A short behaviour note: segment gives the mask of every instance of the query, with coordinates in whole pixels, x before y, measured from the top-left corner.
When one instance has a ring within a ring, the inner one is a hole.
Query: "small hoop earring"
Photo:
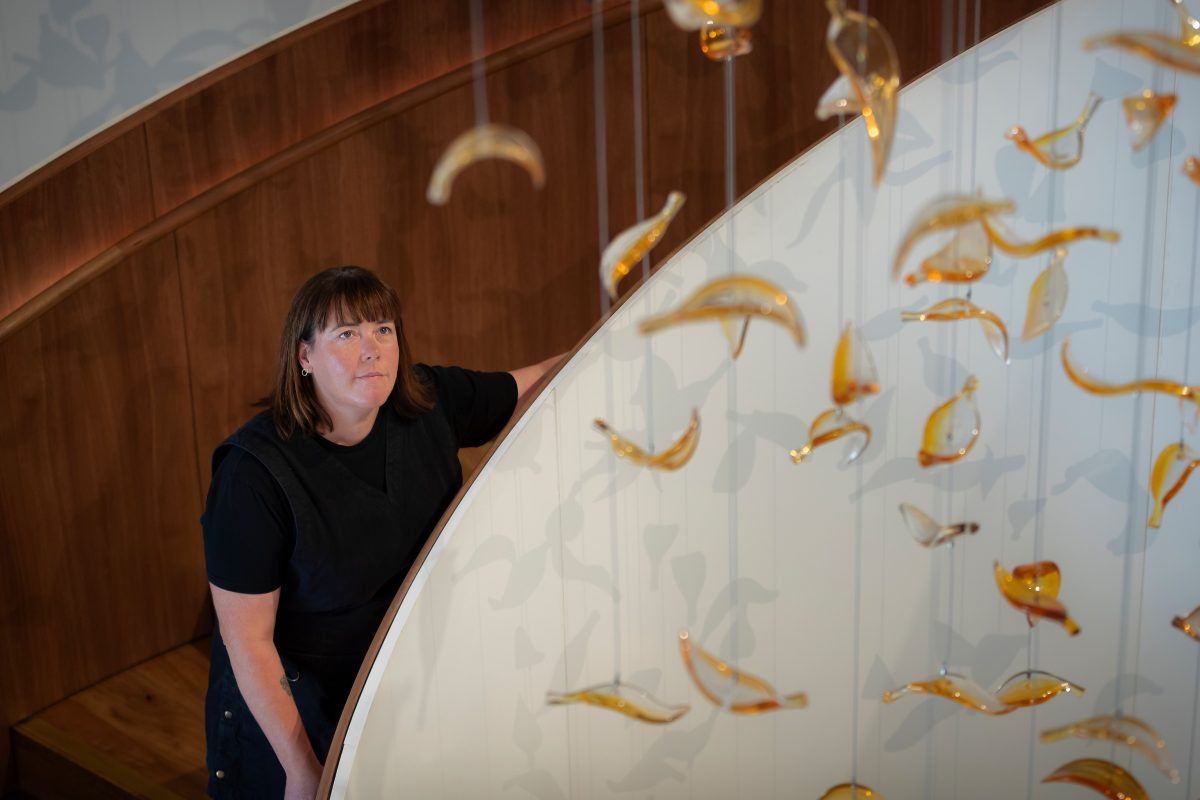
[[[302,367],[301,372],[302,377],[306,377],[311,374],[309,370],[303,368]]]

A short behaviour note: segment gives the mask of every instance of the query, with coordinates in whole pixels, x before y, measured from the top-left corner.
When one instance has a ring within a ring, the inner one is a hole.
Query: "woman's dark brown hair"
[[[320,427],[332,428],[332,421],[317,400],[311,379],[301,376],[297,350],[301,341],[312,344],[314,336],[325,329],[330,320],[355,322],[391,320],[395,322],[399,356],[396,380],[388,401],[402,417],[411,417],[433,408],[432,391],[415,373],[405,337],[399,298],[394,291],[368,269],[355,266],[342,266],[324,270],[306,281],[293,299],[286,318],[280,344],[275,385],[270,400],[275,426],[281,438],[288,439],[297,432],[312,434]]]

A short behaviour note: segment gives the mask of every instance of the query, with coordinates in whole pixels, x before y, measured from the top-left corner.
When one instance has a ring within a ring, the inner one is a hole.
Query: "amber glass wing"
[[[948,322],[975,319],[979,320],[985,339],[991,348],[1005,363],[1009,363],[1009,341],[1007,329],[1003,321],[994,313],[984,309],[963,298],[951,298],[939,302],[920,312],[901,312],[901,320],[907,322],[913,321]]]
[[[794,463],[799,464],[808,458],[815,449],[848,436],[849,445],[846,457],[846,464],[856,460],[871,442],[871,429],[866,425],[854,420],[839,407],[822,412],[810,425],[810,440],[800,448],[788,451]]]
[[[819,99],[816,110],[816,115],[819,120],[826,120],[841,115],[850,115],[860,113],[862,109],[861,105],[845,75],[840,76],[830,85]]]
[[[882,795],[865,786],[855,783],[842,783],[831,788],[821,796],[820,800],[884,800]]]
[[[873,358],[858,329],[850,323],[847,323],[836,346],[833,364],[832,385],[832,399],[836,405],[847,405],[864,396],[876,394],[880,391],[879,377]]]
[[[612,448],[617,455],[637,465],[664,471],[672,471],[680,469],[690,461],[698,445],[700,429],[700,420],[698,409],[693,409],[690,422],[686,430],[669,448],[654,454],[649,453],[611,429],[603,419],[598,418],[594,420],[594,425],[600,432],[609,437]]]
[[[1118,395],[1144,391],[1163,393],[1193,402],[1200,412],[1200,386],[1190,386],[1171,381],[1158,379],[1144,379],[1122,384],[1109,384],[1094,380],[1076,368],[1071,362],[1069,356],[1069,346],[1070,340],[1068,336],[1063,342],[1061,349],[1061,359],[1064,370],[1068,378],[1083,390],[1095,395],[1104,396]]]
[[[1193,156],[1186,159],[1183,169],[1184,174],[1191,180],[1198,185],[1200,185],[1200,158]]]
[[[1032,241],[1019,241],[1003,223],[995,219],[985,218],[982,223],[988,237],[995,246],[1006,253],[1019,258],[1027,258],[1047,250],[1060,248],[1064,245],[1083,239],[1096,239],[1109,243],[1117,243],[1120,239],[1120,234],[1115,231],[1086,226],[1066,228],[1058,230]]]
[[[679,28],[686,31],[698,30],[710,21],[719,25],[740,28],[752,27],[759,19],[762,12],[763,0],[663,0],[663,4],[672,22]]]
[[[1043,780],[1044,783],[1063,782],[1079,785],[1093,790],[1113,800],[1148,800],[1148,796],[1142,786],[1130,773],[1113,763],[1102,759],[1086,758],[1073,761],[1061,766]]]
[[[996,560],[994,567],[996,583],[1002,594],[1012,606],[1025,613],[1028,623],[1032,626],[1039,619],[1047,619],[1061,624],[1071,637],[1081,632],[1078,624],[1068,615],[1066,607],[1057,599],[1061,583],[1061,574],[1057,565],[1050,560],[1016,566],[1011,574]]]
[[[1017,707],[1004,704],[995,695],[964,676],[956,673],[947,673],[925,681],[915,681],[891,691],[885,691],[882,698],[884,703],[891,703],[908,694],[929,694],[944,698],[975,711],[992,716],[999,716],[1013,712]]]
[[[1137,717],[1122,714],[1096,716],[1042,732],[1039,736],[1043,742],[1055,742],[1071,737],[1126,745],[1145,757],[1173,783],[1178,783],[1180,778],[1178,771],[1174,769],[1164,740],[1154,728]]]
[[[997,698],[1007,706],[1018,707],[1028,707],[1042,704],[1061,694],[1071,693],[1081,695],[1086,691],[1083,687],[1049,673],[1036,670],[1025,670],[1010,676],[996,692]]]
[[[899,508],[906,525],[916,541],[923,546],[932,548],[948,542],[954,538],[963,535],[975,534],[980,526],[974,522],[962,522],[951,525],[942,525],[916,506],[906,503],[900,503]]]
[[[1127,125],[1131,135],[1132,148],[1136,151],[1143,149],[1151,140],[1171,113],[1176,103],[1176,95],[1158,95],[1147,89],[1142,95],[1123,99],[1122,103]]]
[[[698,33],[701,52],[711,61],[723,61],[750,53],[753,49],[752,37],[750,30],[717,24],[709,20],[705,25],[701,27]]]
[[[928,235],[941,231],[947,231],[980,222],[993,215],[1013,213],[1015,207],[1011,200],[992,201],[969,195],[951,195],[933,201],[922,208],[907,230],[893,260],[892,277],[898,278],[904,263],[916,242]],[[961,253],[967,252],[976,260],[979,254],[978,247],[965,247],[960,245],[953,261],[961,261]],[[982,271],[959,270],[950,274],[970,275],[959,280],[974,280],[986,270],[986,265]],[[923,280],[954,280],[946,277],[933,277],[927,274]]]
[[[1047,267],[1040,273],[1031,286],[1027,304],[1027,312],[1021,339],[1030,341],[1048,331],[1061,316],[1065,308],[1068,291],[1068,281],[1063,265],[1067,252],[1064,248],[1057,248]]]
[[[1172,624],[1194,639],[1200,641],[1200,607],[1198,607],[1185,617],[1176,616],[1172,620]]]
[[[825,0],[831,16],[826,35],[827,48],[840,73],[848,80],[863,116],[872,149],[874,185],[879,185],[886,168],[894,137],[897,114],[897,96],[900,84],[899,62],[894,45],[887,31],[873,18],[845,8],[843,0]]]
[[[544,185],[545,175],[541,153],[537,145],[525,132],[509,126],[490,124],[471,129],[457,137],[446,149],[435,166],[427,191],[427,198],[430,203],[443,206],[449,199],[453,182],[460,172],[476,162],[488,159],[502,159],[518,164],[528,172],[535,187],[539,189]]]
[[[1101,100],[1096,94],[1090,93],[1081,112],[1070,125],[1047,133],[1032,140],[1021,126],[1014,126],[1006,135],[1018,148],[1031,155],[1042,164],[1052,169],[1067,169],[1077,164],[1082,159],[1085,129]]]
[[[572,692],[561,693],[548,691],[546,697],[547,705],[587,704],[614,711],[638,721],[653,724],[668,724],[684,716],[691,708],[687,705],[665,705],[648,692],[636,686],[618,682],[598,685]]]
[[[1118,48],[1171,68],[1195,74],[1200,74],[1200,43],[1195,42],[1195,37],[1186,38],[1174,37],[1148,31],[1130,31],[1089,38],[1084,41],[1084,49],[1107,47]]]
[[[981,420],[974,397],[978,384],[975,376],[969,376],[958,394],[935,409],[926,421],[921,449],[918,454],[918,462],[923,468],[956,461],[968,454],[973,447],[980,432]]]
[[[741,671],[715,657],[690,640],[689,633],[685,630],[679,633],[680,652],[686,669],[698,690],[711,702],[722,709],[736,714],[751,715],[778,710],[803,708],[807,706],[807,695],[802,692],[785,696],[779,695],[771,685],[761,678]]]
[[[619,283],[661,239],[667,228],[687,198],[682,192],[671,191],[662,209],[656,214],[628,228],[617,235],[605,249],[601,258],[600,277],[610,297],[615,300]]]
[[[1150,487],[1154,505],[1147,525],[1151,528],[1159,528],[1165,507],[1182,489],[1200,462],[1200,456],[1186,443],[1179,442],[1169,445],[1161,451],[1156,460],[1151,474]]]

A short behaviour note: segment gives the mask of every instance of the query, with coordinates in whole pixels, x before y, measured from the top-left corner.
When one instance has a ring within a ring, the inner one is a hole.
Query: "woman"
[[[282,336],[275,384],[268,407],[214,450],[212,481],[202,521],[207,569],[217,617],[206,707],[209,791],[214,797],[312,797],[339,717],[363,658],[392,598],[431,531],[462,483],[457,448],[483,444],[503,429],[521,396],[558,358],[508,373],[484,373],[412,364],[404,338],[397,295],[368,269],[338,266],[307,280],[292,301]]]

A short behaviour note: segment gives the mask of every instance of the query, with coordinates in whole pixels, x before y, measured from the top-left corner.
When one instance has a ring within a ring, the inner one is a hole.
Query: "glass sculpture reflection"
[[[1098,239],[1105,242],[1114,243],[1120,241],[1120,234],[1115,231],[1097,228],[1092,226],[1084,226],[1060,229],[1035,240],[1026,242],[1017,240],[1010,230],[1003,223],[991,218],[983,218],[982,223],[989,238],[996,247],[1015,257],[1027,258],[1049,249],[1054,249],[1081,239]]]
[[[691,459],[698,445],[700,426],[700,418],[697,409],[693,409],[691,419],[687,428],[677,441],[668,448],[652,455],[611,429],[602,418],[594,419],[594,427],[609,438],[614,452],[619,456],[637,465],[664,471],[672,471],[680,469]]]
[[[732,356],[735,360],[742,353],[751,318],[759,317],[775,322],[789,331],[798,346],[805,345],[805,332],[797,308],[784,291],[774,284],[754,276],[731,276],[714,280],[698,289],[674,311],[642,321],[638,330],[643,334],[650,334],[679,324],[717,320],[730,343]],[[740,334],[735,331],[736,322],[742,322]]]
[[[1133,149],[1138,152],[1149,143],[1170,114],[1176,103],[1176,95],[1157,95],[1150,90],[1145,90],[1142,95],[1123,99],[1122,104],[1127,126],[1130,131]]]
[[[969,195],[951,195],[935,200],[923,207],[904,235],[893,262],[892,278],[898,277],[906,259],[915,243],[928,235],[941,231],[947,231],[981,222],[991,215],[1012,213],[1015,207],[1011,200],[988,200]],[[977,280],[986,270],[986,264],[982,271],[961,269],[947,270],[951,275],[958,274],[965,275],[960,281]],[[958,261],[964,252],[977,259],[980,254],[978,246],[965,247],[960,243],[954,254],[954,262]],[[927,275],[924,280],[954,280],[946,277],[934,277]],[[920,280],[905,279],[911,284]],[[986,261],[990,264],[990,250]]]
[[[1200,462],[1200,457],[1187,443],[1177,442],[1165,447],[1156,458],[1152,471],[1150,483],[1151,494],[1154,502],[1152,513],[1147,523],[1149,528],[1159,528],[1165,507],[1182,489]]]
[[[1183,169],[1184,174],[1195,183],[1200,185],[1200,158],[1192,156],[1186,159]]]
[[[1031,155],[1038,161],[1049,168],[1063,170],[1075,166],[1082,159],[1085,128],[1102,99],[1090,92],[1082,111],[1070,125],[1050,132],[1031,140],[1021,126],[1014,126],[1006,135],[1018,148]]]
[[[1022,336],[1023,341],[1030,341],[1048,331],[1063,314],[1068,294],[1068,279],[1063,265],[1067,252],[1064,248],[1057,248],[1054,253],[1047,267],[1040,273],[1031,286],[1027,304],[1027,311]]]
[[[825,0],[831,16],[826,35],[827,48],[839,71],[847,80],[866,125],[872,149],[874,184],[878,186],[885,171],[894,138],[897,112],[897,95],[900,84],[899,64],[894,44],[885,29],[873,18],[845,8],[844,0]]]
[[[672,22],[681,30],[690,31],[698,30],[710,21],[719,25],[740,28],[749,28],[759,20],[762,10],[763,0],[664,0],[663,4]]]
[[[831,788],[818,800],[884,800],[882,795],[865,786],[855,783],[842,783]]]
[[[600,278],[611,299],[616,299],[618,285],[659,241],[685,201],[687,196],[677,191],[671,191],[662,209],[656,214],[626,229],[616,236],[605,249],[601,257]]]
[[[846,323],[835,349],[832,379],[832,399],[836,405],[847,405],[867,395],[877,394],[880,390],[879,378],[873,358],[858,329],[850,323]]]
[[[1061,766],[1043,780],[1044,783],[1057,782],[1066,782],[1089,788],[1113,800],[1148,800],[1148,795],[1138,781],[1128,772],[1112,762],[1094,758],[1085,758],[1069,762]]]
[[[752,38],[750,30],[717,24],[709,20],[700,29],[698,34],[701,52],[709,59],[713,61],[723,61],[750,53],[753,49]]]
[[[1012,606],[1025,613],[1028,624],[1032,626],[1040,619],[1047,619],[1061,624],[1070,636],[1076,636],[1080,631],[1080,627],[1068,614],[1065,606],[1057,599],[1061,585],[1061,573],[1054,561],[1044,561],[1028,564],[1018,565],[1010,574],[997,560],[994,564],[995,579],[1000,592]]]
[[[954,462],[962,458],[972,449],[980,432],[981,420],[974,398],[978,383],[975,376],[969,376],[958,394],[935,409],[930,415],[925,425],[922,446],[918,454],[918,462],[923,467]]]
[[[1004,704],[1013,708],[1029,707],[1042,704],[1061,694],[1072,693],[1082,695],[1087,691],[1082,687],[1058,676],[1039,670],[1026,670],[1014,674],[1007,679],[996,692],[997,699]]]
[[[741,671],[722,661],[691,641],[687,630],[683,630],[678,634],[680,650],[685,667],[697,688],[710,702],[724,710],[739,714],[752,715],[777,710],[806,708],[808,696],[803,692],[781,697],[772,686],[761,678]]]
[[[1184,71],[1200,74],[1200,23],[1188,10],[1181,0],[1170,0],[1179,18],[1180,27],[1178,36],[1163,35],[1155,32],[1123,32],[1087,39],[1084,43],[1085,50],[1100,47],[1116,47],[1163,65]]]
[[[668,724],[680,718],[690,711],[690,705],[665,705],[648,692],[636,686],[619,682],[602,684],[572,692],[561,693],[548,691],[546,695],[547,705],[587,704],[611,710],[639,721],[654,724]]]
[[[524,168],[529,174],[535,188],[541,189],[545,181],[544,166],[539,148],[530,136],[517,128],[495,124],[490,124],[470,129],[452,141],[437,162],[427,190],[427,199],[432,204],[443,205],[449,200],[453,183],[459,173],[476,162],[488,159],[500,159],[510,161]]]
[[[980,525],[974,522],[962,522],[951,525],[942,525],[916,506],[908,503],[901,503],[898,508],[910,532],[918,543],[925,547],[934,548],[951,541],[958,536],[974,534],[979,531]]]
[[[907,322],[915,321],[946,322],[975,319],[980,321],[985,339],[995,354],[1007,364],[1009,360],[1009,342],[1007,328],[1001,319],[993,313],[978,306],[963,298],[949,298],[921,311],[914,312],[906,311],[901,312],[901,320]]]
[[[1145,757],[1173,783],[1179,783],[1179,773],[1173,768],[1165,742],[1153,727],[1136,717],[1121,714],[1096,716],[1042,732],[1039,736],[1043,742],[1057,742],[1071,737],[1126,745]]]
[[[810,426],[810,440],[800,448],[788,451],[794,463],[799,464],[809,457],[815,449],[845,437],[850,437],[845,463],[851,463],[859,457],[871,441],[871,429],[866,425],[854,420],[839,407],[822,412]]]
[[[1095,395],[1104,396],[1118,395],[1146,391],[1168,394],[1195,403],[1200,413],[1200,386],[1189,386],[1173,381],[1158,379],[1143,379],[1121,384],[1110,384],[1094,380],[1076,368],[1070,361],[1068,352],[1070,341],[1069,337],[1063,340],[1061,351],[1061,359],[1064,370],[1069,379],[1083,390]]]
[[[1185,617],[1176,616],[1172,620],[1172,625],[1180,629],[1186,634],[1194,639],[1200,641],[1200,607],[1198,607]]]

